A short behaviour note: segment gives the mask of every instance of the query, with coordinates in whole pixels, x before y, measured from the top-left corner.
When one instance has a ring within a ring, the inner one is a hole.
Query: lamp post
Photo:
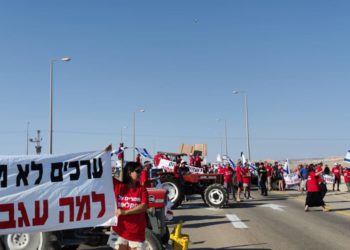
[[[134,111],[133,114],[133,162],[135,159],[135,148],[136,146],[135,141],[135,137],[136,131],[135,133],[136,128],[134,127],[136,127],[135,122],[136,124],[136,112],[138,112],[142,113],[146,111],[143,109],[139,109],[141,110]]]
[[[61,61],[67,62],[71,60],[71,58],[69,57],[64,57],[60,59],[52,59],[50,62],[50,105],[49,124],[49,154],[52,154],[52,139],[53,117],[53,66],[54,62]]]
[[[123,129],[127,129],[127,126],[123,126],[122,128],[121,126],[120,135],[120,142],[123,142]]]
[[[248,112],[248,96],[246,92],[242,91],[232,91],[233,94],[243,94],[245,99],[245,116],[246,134],[246,140],[247,147],[248,159],[251,160],[250,147],[249,129]]]
[[[226,119],[222,119],[218,118],[217,120],[218,122],[223,121],[224,121],[224,127],[225,125],[224,129],[226,130],[224,130],[225,134],[225,153],[227,157],[228,155],[228,145],[227,130],[227,124]]]

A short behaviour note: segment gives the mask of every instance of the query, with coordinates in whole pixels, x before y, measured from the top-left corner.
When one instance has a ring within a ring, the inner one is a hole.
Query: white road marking
[[[248,227],[245,223],[241,221],[237,215],[231,214],[226,214],[226,218],[227,217],[230,222],[231,220],[232,225],[236,228],[241,229],[249,228]]]
[[[283,207],[287,207],[286,206],[274,204],[265,204],[263,205],[258,206],[261,207],[268,207],[273,209],[274,210],[281,211],[285,211],[281,208]]]

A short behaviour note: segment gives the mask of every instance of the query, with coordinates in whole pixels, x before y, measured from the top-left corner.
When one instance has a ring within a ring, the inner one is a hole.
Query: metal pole
[[[225,120],[225,144],[226,156],[228,156],[228,145],[227,141],[228,141],[227,135],[227,131],[226,118]]]
[[[123,133],[122,129],[124,128],[121,128],[120,142],[123,142],[123,138],[122,140],[123,136],[122,137]]]
[[[248,114],[248,99],[247,101],[248,97],[246,93],[245,94],[245,111],[246,125],[246,129],[247,143],[247,147],[248,159],[251,160],[250,147],[249,129]]]
[[[29,124],[31,123],[27,122],[27,132],[26,147],[26,152],[27,156],[28,154],[29,150],[28,152],[29,137]]]
[[[135,119],[136,113],[134,110],[133,115],[133,161],[135,161]]]
[[[52,140],[53,118],[53,60],[51,60],[50,65],[50,103],[49,126],[49,154],[52,154]]]

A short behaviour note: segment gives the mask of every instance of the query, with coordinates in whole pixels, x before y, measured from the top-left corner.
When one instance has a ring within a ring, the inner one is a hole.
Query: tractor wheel
[[[222,185],[218,184],[212,184],[205,189],[204,194],[205,203],[209,206],[215,208],[221,208],[227,204],[228,202],[228,195],[227,191]]]
[[[175,208],[182,204],[183,196],[183,189],[178,182],[178,181],[173,178],[168,178],[170,179],[163,179],[161,182],[162,188],[167,190],[168,192],[168,197],[169,199],[173,204],[172,208]]]
[[[157,237],[150,229],[146,228],[146,232],[145,247],[146,250],[162,250],[162,247],[160,242]]]
[[[55,235],[49,232],[44,233],[40,232],[38,233],[25,233],[9,234],[4,236],[3,238],[3,242],[5,246],[5,249],[10,250],[21,250],[25,249],[42,250],[60,250],[61,246]]]

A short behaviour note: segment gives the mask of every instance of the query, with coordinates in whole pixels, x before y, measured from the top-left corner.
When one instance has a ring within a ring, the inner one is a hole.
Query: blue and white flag
[[[229,162],[231,166],[231,168],[235,170],[236,168],[236,166],[232,159],[229,158]]]
[[[283,170],[285,174],[290,174],[289,163],[289,161],[288,158],[284,165]]]
[[[136,148],[138,147],[134,148],[144,157],[146,158],[153,159],[153,158],[148,152],[145,148]]]
[[[350,162],[350,151],[349,149],[344,159],[344,161],[349,162]]]
[[[241,153],[241,157],[243,165],[246,163],[246,159],[242,151]]]
[[[254,171],[256,171],[256,167],[254,163],[249,163],[249,169],[252,174]]]

